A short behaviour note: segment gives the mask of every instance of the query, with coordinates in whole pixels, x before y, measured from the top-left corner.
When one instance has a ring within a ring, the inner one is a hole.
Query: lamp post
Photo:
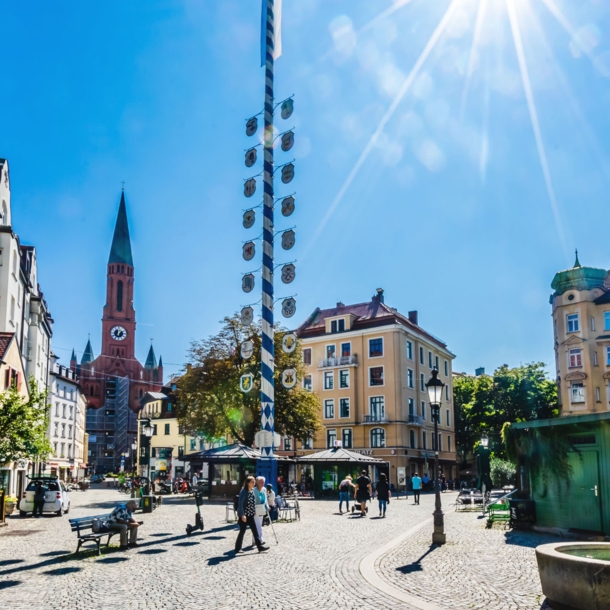
[[[137,468],[138,458],[137,454],[138,444],[137,439],[132,442],[131,448],[132,446],[132,452],[133,457],[132,462],[132,471],[134,471],[136,475],[137,473]]]
[[[154,427],[151,422],[151,419],[147,418],[140,418],[141,430],[142,434],[139,438],[143,440],[145,438],[147,439],[146,443],[149,448],[150,446],[150,439],[154,434]],[[146,477],[149,477],[150,471],[150,455],[148,455],[146,463]],[[141,474],[144,476],[144,473]]]
[[[442,510],[439,483],[439,466],[438,425],[440,417],[440,408],[442,400],[443,389],[445,385],[442,381],[438,379],[438,371],[435,367],[432,372],[432,376],[426,386],[428,392],[434,426],[434,432],[433,447],[435,454],[435,464],[434,468],[435,486],[435,509],[433,514],[434,522],[434,527],[432,543],[438,545],[446,543],[446,536],[444,530],[444,518]]]
[[[478,454],[478,460],[479,482],[478,487],[482,492],[484,499],[487,490],[491,490],[492,484],[490,476],[490,461],[489,438],[487,434],[483,432],[480,443],[480,448]]]

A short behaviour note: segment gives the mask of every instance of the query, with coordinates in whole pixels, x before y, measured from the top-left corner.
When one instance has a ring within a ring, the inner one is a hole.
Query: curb
[[[434,521],[430,518],[418,524],[379,548],[362,559],[359,565],[359,570],[361,575],[369,584],[381,592],[402,602],[406,603],[419,610],[444,610],[439,607],[431,603],[409,594],[402,590],[388,583],[380,577],[375,568],[377,561],[384,555],[400,544],[425,526],[430,524]]]

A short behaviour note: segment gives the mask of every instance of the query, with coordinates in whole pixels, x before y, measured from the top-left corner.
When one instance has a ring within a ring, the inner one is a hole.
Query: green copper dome
[[[590,290],[594,288],[603,288],[604,281],[608,275],[608,270],[581,266],[578,257],[578,253],[576,250],[576,260],[573,268],[563,271],[558,272],[553,279],[551,286],[555,292],[553,296],[558,296],[569,290]]]

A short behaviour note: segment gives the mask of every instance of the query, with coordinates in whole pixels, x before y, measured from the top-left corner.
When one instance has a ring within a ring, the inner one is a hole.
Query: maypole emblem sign
[[[253,374],[249,373],[250,374],[245,374],[241,376],[240,381],[240,390],[244,393],[250,392],[253,386],[253,378],[254,380]]]

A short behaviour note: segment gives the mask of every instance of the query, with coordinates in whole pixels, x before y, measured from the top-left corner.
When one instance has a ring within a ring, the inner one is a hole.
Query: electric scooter
[[[203,531],[204,527],[204,524],[202,516],[200,512],[200,507],[203,503],[203,495],[200,491],[195,493],[195,498],[197,509],[196,517],[195,521],[195,525],[188,524],[186,527],[186,532],[189,537],[193,531],[199,530]]]

